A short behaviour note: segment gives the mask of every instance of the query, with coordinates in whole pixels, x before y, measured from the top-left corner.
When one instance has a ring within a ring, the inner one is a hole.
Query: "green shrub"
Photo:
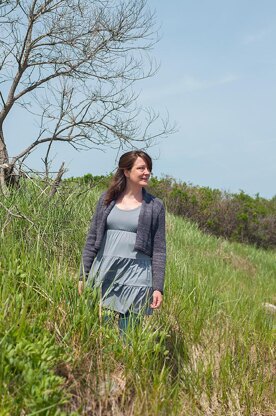
[[[254,198],[246,194],[242,191],[236,195],[207,187],[192,186],[184,182],[176,182],[172,177],[167,177],[159,179],[155,177],[151,179],[148,187],[149,191],[160,198],[164,201],[169,212],[185,217],[197,223],[202,230],[209,233],[233,240],[256,245],[257,247],[270,248],[276,247],[276,199],[266,200],[258,195]]]
[[[45,414],[57,414],[56,411],[59,406],[67,401],[68,397],[63,390],[64,379],[55,374],[55,369],[62,356],[60,348],[55,342],[54,338],[49,334],[43,334],[42,330],[22,334],[14,327],[10,332],[1,334],[1,350],[0,354],[1,360],[0,366],[1,390],[1,396],[2,406],[8,413],[6,414],[17,415],[27,412],[29,414],[43,410]]]

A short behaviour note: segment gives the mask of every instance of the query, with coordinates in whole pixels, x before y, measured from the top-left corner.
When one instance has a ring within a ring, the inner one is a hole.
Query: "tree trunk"
[[[7,192],[7,181],[9,174],[8,174],[10,169],[9,165],[9,161],[8,152],[5,143],[4,139],[3,130],[1,126],[0,129],[0,188],[5,195]]]

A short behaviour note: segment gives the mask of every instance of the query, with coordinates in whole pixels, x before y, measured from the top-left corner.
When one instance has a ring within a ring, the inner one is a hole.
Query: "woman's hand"
[[[163,297],[161,292],[157,290],[156,289],[153,293],[153,301],[150,306],[151,308],[155,309],[159,308],[163,300]]]
[[[83,292],[84,288],[84,282],[83,281],[79,281],[78,284],[78,292],[80,296]]]

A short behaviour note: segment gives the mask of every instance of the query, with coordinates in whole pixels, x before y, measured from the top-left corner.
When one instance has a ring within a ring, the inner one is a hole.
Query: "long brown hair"
[[[141,150],[134,150],[125,153],[121,156],[119,160],[118,167],[113,177],[110,185],[107,191],[105,198],[105,204],[108,205],[111,201],[115,199],[125,190],[126,184],[126,178],[124,173],[124,169],[131,170],[137,158],[140,157],[144,160],[150,172],[152,171],[152,160],[150,156],[145,152]]]

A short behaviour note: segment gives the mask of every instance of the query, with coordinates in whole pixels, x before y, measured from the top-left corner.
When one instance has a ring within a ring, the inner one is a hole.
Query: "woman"
[[[118,167],[108,190],[101,195],[94,214],[83,251],[81,272],[79,286],[79,293],[83,292],[83,280],[87,278],[87,286],[101,287],[101,305],[105,308],[119,313],[119,329],[121,334],[125,332],[130,322],[138,323],[140,315],[151,315],[153,309],[159,308],[162,302],[166,256],[165,227],[165,210],[162,201],[148,193],[144,188],[148,183],[152,168],[152,161],[149,155],[143,151],[136,150],[127,152],[121,156]]]

